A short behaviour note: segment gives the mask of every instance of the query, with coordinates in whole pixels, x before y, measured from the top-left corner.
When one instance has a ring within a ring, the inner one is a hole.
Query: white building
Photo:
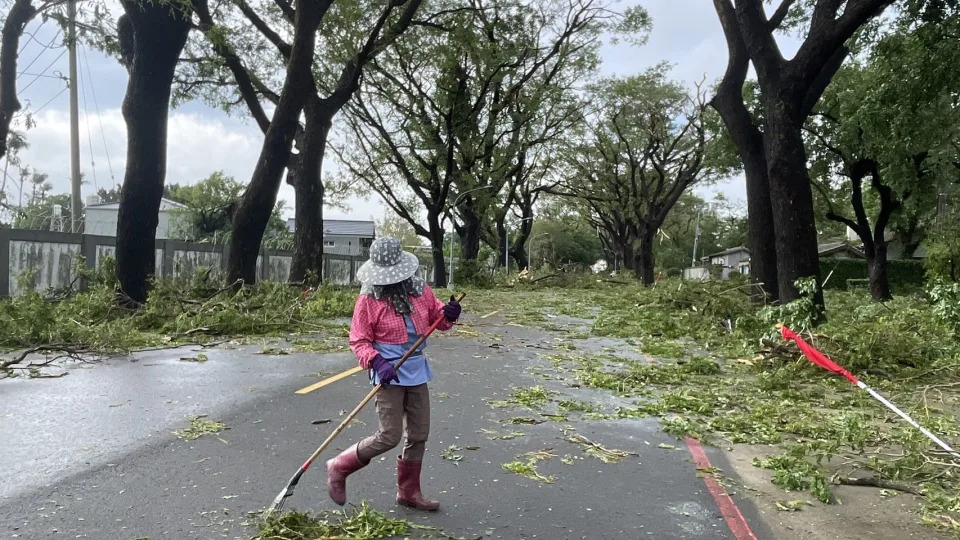
[[[114,237],[117,232],[119,202],[92,204],[85,207],[84,234]],[[159,213],[159,221],[156,234],[156,239],[168,239],[174,231],[175,212],[187,208],[183,205],[168,199],[162,198]]]
[[[375,237],[375,225],[374,221],[352,220],[323,220],[324,253],[343,255],[361,255],[365,256]],[[295,230],[295,220],[291,218],[287,220],[288,229],[292,234]]]

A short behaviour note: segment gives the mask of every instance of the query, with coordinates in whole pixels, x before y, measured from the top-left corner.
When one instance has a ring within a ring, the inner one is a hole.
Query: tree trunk
[[[292,282],[309,282],[315,284],[322,282],[323,246],[323,214],[324,188],[321,172],[327,139],[332,123],[332,115],[321,106],[307,103],[306,112],[306,122],[298,164],[298,171],[290,177],[296,192],[295,215],[294,250],[290,276]]]
[[[741,158],[745,172],[748,203],[748,240],[751,258],[751,282],[755,284],[753,297],[757,302],[766,299],[776,301],[779,296],[776,256],[776,241],[774,233],[772,204],[770,198],[769,181],[763,136],[744,103],[743,90],[750,63],[748,52],[730,4],[720,0],[715,0],[715,6],[728,44],[728,63],[726,71],[711,102],[711,106],[719,113]]]
[[[517,262],[518,267],[522,270],[525,269],[529,269],[530,265],[530,261],[528,253],[524,245],[518,242],[516,246],[510,249],[510,254]]]
[[[750,146],[739,150],[744,166],[748,207],[748,238],[750,253],[751,281],[756,285],[754,299],[760,301],[767,300],[776,301],[780,295],[777,265],[776,241],[773,224],[773,212],[770,195],[769,179],[767,170],[766,155],[763,148],[762,136],[756,136]]]
[[[735,96],[728,96],[718,93],[712,102],[713,107],[720,113],[742,160],[746,183],[748,210],[748,240],[750,252],[751,282],[756,285],[753,296],[756,301],[770,300],[775,302],[779,297],[779,282],[777,273],[776,242],[773,223],[773,211],[770,196],[769,178],[763,137],[750,118],[743,105],[741,96],[738,91]]]
[[[497,241],[495,252],[496,267],[501,268],[509,265],[509,254],[505,252],[509,247],[506,227],[503,222],[496,223]],[[507,267],[507,271],[509,274],[509,267]]]
[[[634,270],[636,275],[646,287],[654,284],[655,280],[654,270],[655,262],[653,250],[654,245],[656,228],[652,228],[652,231],[645,231],[641,234],[639,250],[636,253],[636,262]]]
[[[779,296],[781,302],[786,303],[800,298],[795,283],[799,278],[814,277],[818,283],[815,301],[819,306],[823,306],[823,295],[820,286],[820,269],[813,199],[800,123],[795,121],[776,91],[771,93],[766,109],[767,113],[765,137],[774,229],[776,243]]]
[[[461,248],[461,258],[464,260],[476,260],[479,255],[480,244],[482,233],[482,224],[480,219],[469,208],[465,208],[461,215],[463,223],[462,228],[462,234],[460,234]]]
[[[873,300],[881,302],[887,301],[892,299],[887,271],[888,266],[887,259],[887,243],[882,240],[876,244],[872,258],[868,256],[868,272],[870,292]]]
[[[120,196],[116,244],[116,273],[121,293],[134,303],[141,304],[148,300],[148,277],[155,272],[155,241],[166,169],[167,126],[170,97],[175,68],[186,42],[190,26],[189,17],[164,5],[124,1],[123,5],[125,12],[118,24],[122,45],[123,58],[130,76],[121,110],[127,127],[127,153],[125,174]]]
[[[431,248],[431,252],[434,268],[434,286],[438,288],[441,287],[446,287],[448,278],[447,273],[446,261],[444,253],[444,246],[445,232],[440,226],[438,216],[428,216],[430,234]]]
[[[633,245],[629,240],[624,240],[621,246],[621,263],[624,269],[636,272],[638,268],[636,251]]]
[[[516,260],[520,270],[529,269],[529,257],[526,247],[532,233],[533,227],[533,218],[532,211],[524,211],[522,214],[523,219],[520,223],[519,230],[511,248],[511,254]]]
[[[231,281],[249,284],[256,283],[257,260],[263,236],[273,210],[299,122],[300,114],[313,88],[311,67],[313,62],[317,28],[323,11],[321,3],[314,0],[296,0],[296,18],[293,43],[282,92],[264,141],[255,170],[235,215],[229,253],[228,276]]]
[[[17,96],[17,63],[21,37],[27,24],[39,13],[32,4],[32,0],[16,0],[12,6],[3,25],[0,47],[0,156],[6,155],[7,149],[7,142],[11,123],[16,113],[22,108]]]

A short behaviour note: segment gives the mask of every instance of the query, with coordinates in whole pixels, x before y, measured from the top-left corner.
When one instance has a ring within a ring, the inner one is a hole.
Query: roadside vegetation
[[[265,283],[235,292],[224,286],[218,276],[202,273],[193,279],[167,280],[156,282],[150,293],[150,302],[139,309],[129,309],[115,303],[115,288],[110,265],[100,272],[80,274],[88,286],[86,291],[73,294],[32,292],[9,299],[0,300],[0,349],[12,352],[0,357],[0,373],[18,374],[18,365],[34,352],[82,360],[103,355],[154,347],[170,347],[188,344],[206,345],[233,339],[246,340],[258,337],[293,338],[294,351],[315,351],[341,349],[342,343],[332,344],[325,338],[313,339],[326,334],[343,335],[344,319],[351,316],[356,294],[354,289],[331,287],[309,289],[285,284]],[[312,339],[303,339],[300,335],[310,335]]]
[[[626,279],[597,279],[590,275],[557,290],[544,283],[517,282],[499,290],[477,291],[471,297],[474,311],[501,314],[513,325],[544,327],[557,335],[541,355],[554,369],[536,368],[534,373],[572,388],[604,389],[620,397],[619,405],[582,404],[542,387],[516,388],[511,399],[490,404],[540,411],[546,421],[587,420],[598,421],[658,417],[665,431],[680,438],[694,437],[723,448],[741,444],[761,447],[768,456],[756,459],[753,465],[770,470],[773,483],[797,496],[826,504],[841,504],[831,489],[838,484],[874,486],[886,497],[905,492],[922,496],[922,522],[960,535],[960,463],[850,383],[809,363],[793,344],[783,343],[774,325],[784,323],[950,443],[960,440],[960,382],[960,344],[957,340],[958,287],[936,283],[925,290],[900,291],[893,301],[873,303],[865,289],[826,292],[827,320],[815,327],[819,313],[812,281],[798,283],[802,298],[784,306],[757,306],[750,301],[746,282],[685,282],[667,279],[648,289]],[[615,337],[620,347],[589,348],[584,340]],[[791,511],[801,510],[804,504],[789,506]]]
[[[470,287],[465,303],[474,317],[494,316],[512,325],[549,329],[554,338],[538,352],[546,367],[535,368],[545,384],[518,389],[490,406],[523,410],[503,425],[510,438],[523,435],[516,427],[544,422],[599,421],[657,417],[665,431],[680,438],[690,436],[718,446],[759,445],[766,452],[754,465],[771,471],[772,482],[804,500],[839,503],[831,488],[838,484],[871,485],[888,493],[909,492],[923,497],[922,521],[933,526],[960,534],[960,464],[845,380],[821,370],[802,358],[794,345],[782,342],[774,325],[783,322],[949,442],[960,441],[960,341],[960,287],[948,283],[900,291],[891,302],[872,302],[866,289],[826,291],[827,319],[821,323],[812,282],[797,283],[804,297],[785,306],[759,306],[751,301],[746,281],[688,282],[667,278],[648,288],[630,278],[563,273],[546,279],[493,280],[488,288]],[[145,348],[273,336],[291,341],[292,349],[264,349],[265,355],[343,350],[343,319],[351,314],[356,289],[327,287],[312,290],[267,283],[232,293],[210,277],[156,283],[148,306],[133,312],[116,306],[109,280],[91,274],[88,291],[69,296],[47,297],[34,293],[0,302],[0,345],[8,350],[5,372],[27,374],[11,362],[31,350],[106,354]],[[566,397],[558,386],[605,390],[619,397],[617,406]],[[544,482],[555,480],[537,473],[536,463],[547,456],[523,455],[503,469]],[[461,338],[484,338],[488,331],[477,318],[460,326]],[[288,527],[289,521],[272,521],[264,527]],[[602,348],[583,346],[589,340],[602,340]]]

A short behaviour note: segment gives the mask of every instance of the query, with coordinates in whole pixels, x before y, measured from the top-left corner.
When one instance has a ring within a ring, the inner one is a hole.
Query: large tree
[[[705,106],[699,89],[692,97],[682,85],[666,79],[666,66],[660,65],[642,74],[622,79],[605,79],[592,88],[592,102],[597,111],[587,117],[585,138],[569,157],[570,170],[566,175],[562,188],[565,195],[579,199],[589,206],[597,223],[617,245],[625,263],[647,286],[654,282],[654,240],[673,207],[690,187],[707,176],[703,168],[708,139],[704,124]]]
[[[929,221],[936,212],[936,198],[941,185],[956,181],[959,139],[954,127],[960,119],[956,108],[955,81],[960,74],[960,47],[955,39],[928,40],[929,27],[914,28],[907,23],[888,26],[884,34],[856,60],[839,71],[807,122],[808,146],[813,162],[810,172],[828,208],[826,218],[846,225],[860,237],[868,264],[871,294],[876,301],[891,299],[886,267],[888,238],[892,230],[903,234],[904,256],[909,257],[922,236],[920,220]],[[936,23],[940,32],[955,32],[960,26],[954,18]]]
[[[782,0],[768,17],[763,0],[713,0],[730,49],[728,70],[715,103],[742,153],[745,166],[756,169],[762,152],[767,175],[765,191],[762,174],[748,173],[748,196],[750,203],[751,237],[753,264],[759,263],[762,274],[769,274],[769,239],[760,234],[763,226],[774,232],[779,300],[788,302],[800,296],[793,282],[802,277],[819,277],[819,263],[813,199],[802,132],[802,128],[813,107],[848,54],[847,43],[863,25],[881,13],[893,0],[817,0],[807,3]],[[745,109],[738,103],[747,69],[751,63],[756,71],[762,106],[762,136],[758,138],[757,125],[745,115]],[[785,58],[775,37],[794,17],[805,15],[806,34],[793,58]],[[769,198],[769,219],[766,211],[764,197]],[[822,294],[818,292],[818,301],[822,304]]]
[[[357,89],[365,66],[398,38],[414,20],[422,0],[382,0],[373,3],[341,0],[322,2],[323,31],[317,35],[310,78],[305,80],[299,91],[303,93],[303,121],[294,126],[295,150],[274,158],[284,161],[288,183],[296,189],[294,251],[291,279],[299,282],[310,276],[320,280],[322,265],[322,221],[325,191],[321,175],[323,161],[334,118]],[[272,66],[289,61],[293,48],[287,40],[298,9],[287,0],[240,1],[216,5],[212,11],[205,0],[193,0],[198,8],[201,29],[206,37],[205,41],[191,44],[188,62],[182,71],[180,88],[184,99],[199,95],[231,111],[241,102],[265,132],[271,124],[267,117],[264,104],[277,105],[281,96],[276,88],[282,83]],[[256,217],[257,226],[247,229],[243,237],[234,237],[233,241],[243,243],[231,265],[237,268],[234,276],[249,281],[255,274],[256,254],[263,234],[260,226],[266,206],[260,205]],[[256,201],[275,199],[280,179],[272,175],[273,180],[247,192],[245,199]]]
[[[296,10],[293,19],[293,39],[286,55],[286,70],[282,89],[276,101],[277,105],[265,134],[265,139],[253,175],[235,214],[228,261],[228,279],[252,285],[256,280],[257,263],[261,242],[272,212],[298,127],[301,114],[314,86],[312,68],[315,52],[317,30],[332,1],[297,0],[292,8]]]
[[[122,110],[127,129],[127,152],[125,173],[120,199],[116,249],[118,286],[125,299],[139,305],[147,300],[149,277],[155,269],[155,249],[152,241],[155,237],[166,171],[167,125],[174,71],[191,27],[189,3],[174,0],[145,3],[134,0],[123,0],[124,15],[117,21],[121,58],[128,71],[129,77]]]
[[[438,285],[445,283],[443,219],[454,216],[464,259],[476,258],[482,240],[502,249],[510,209],[533,173],[532,166],[543,162],[531,159],[538,147],[562,135],[576,117],[570,98],[572,81],[593,68],[602,30],[645,29],[647,20],[642,9],[623,15],[611,11],[606,1],[569,2],[557,0],[539,0],[533,3],[514,0],[452,1],[434,4],[435,11],[395,49],[377,59],[365,82],[366,86],[349,107],[350,144],[340,152],[352,177],[361,179],[368,189],[381,195],[392,210],[411,224],[431,244]]]

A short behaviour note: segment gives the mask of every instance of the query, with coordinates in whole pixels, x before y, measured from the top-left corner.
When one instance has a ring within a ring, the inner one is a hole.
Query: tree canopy
[[[579,202],[597,227],[605,231],[608,240],[627,266],[648,284],[654,281],[654,244],[657,233],[678,201],[694,185],[705,181],[711,176],[704,166],[704,158],[712,136],[707,133],[704,119],[707,113],[699,87],[693,95],[682,85],[668,79],[665,64],[635,76],[602,80],[591,87],[593,109],[588,115],[582,135],[566,159],[568,170],[558,192]]]

